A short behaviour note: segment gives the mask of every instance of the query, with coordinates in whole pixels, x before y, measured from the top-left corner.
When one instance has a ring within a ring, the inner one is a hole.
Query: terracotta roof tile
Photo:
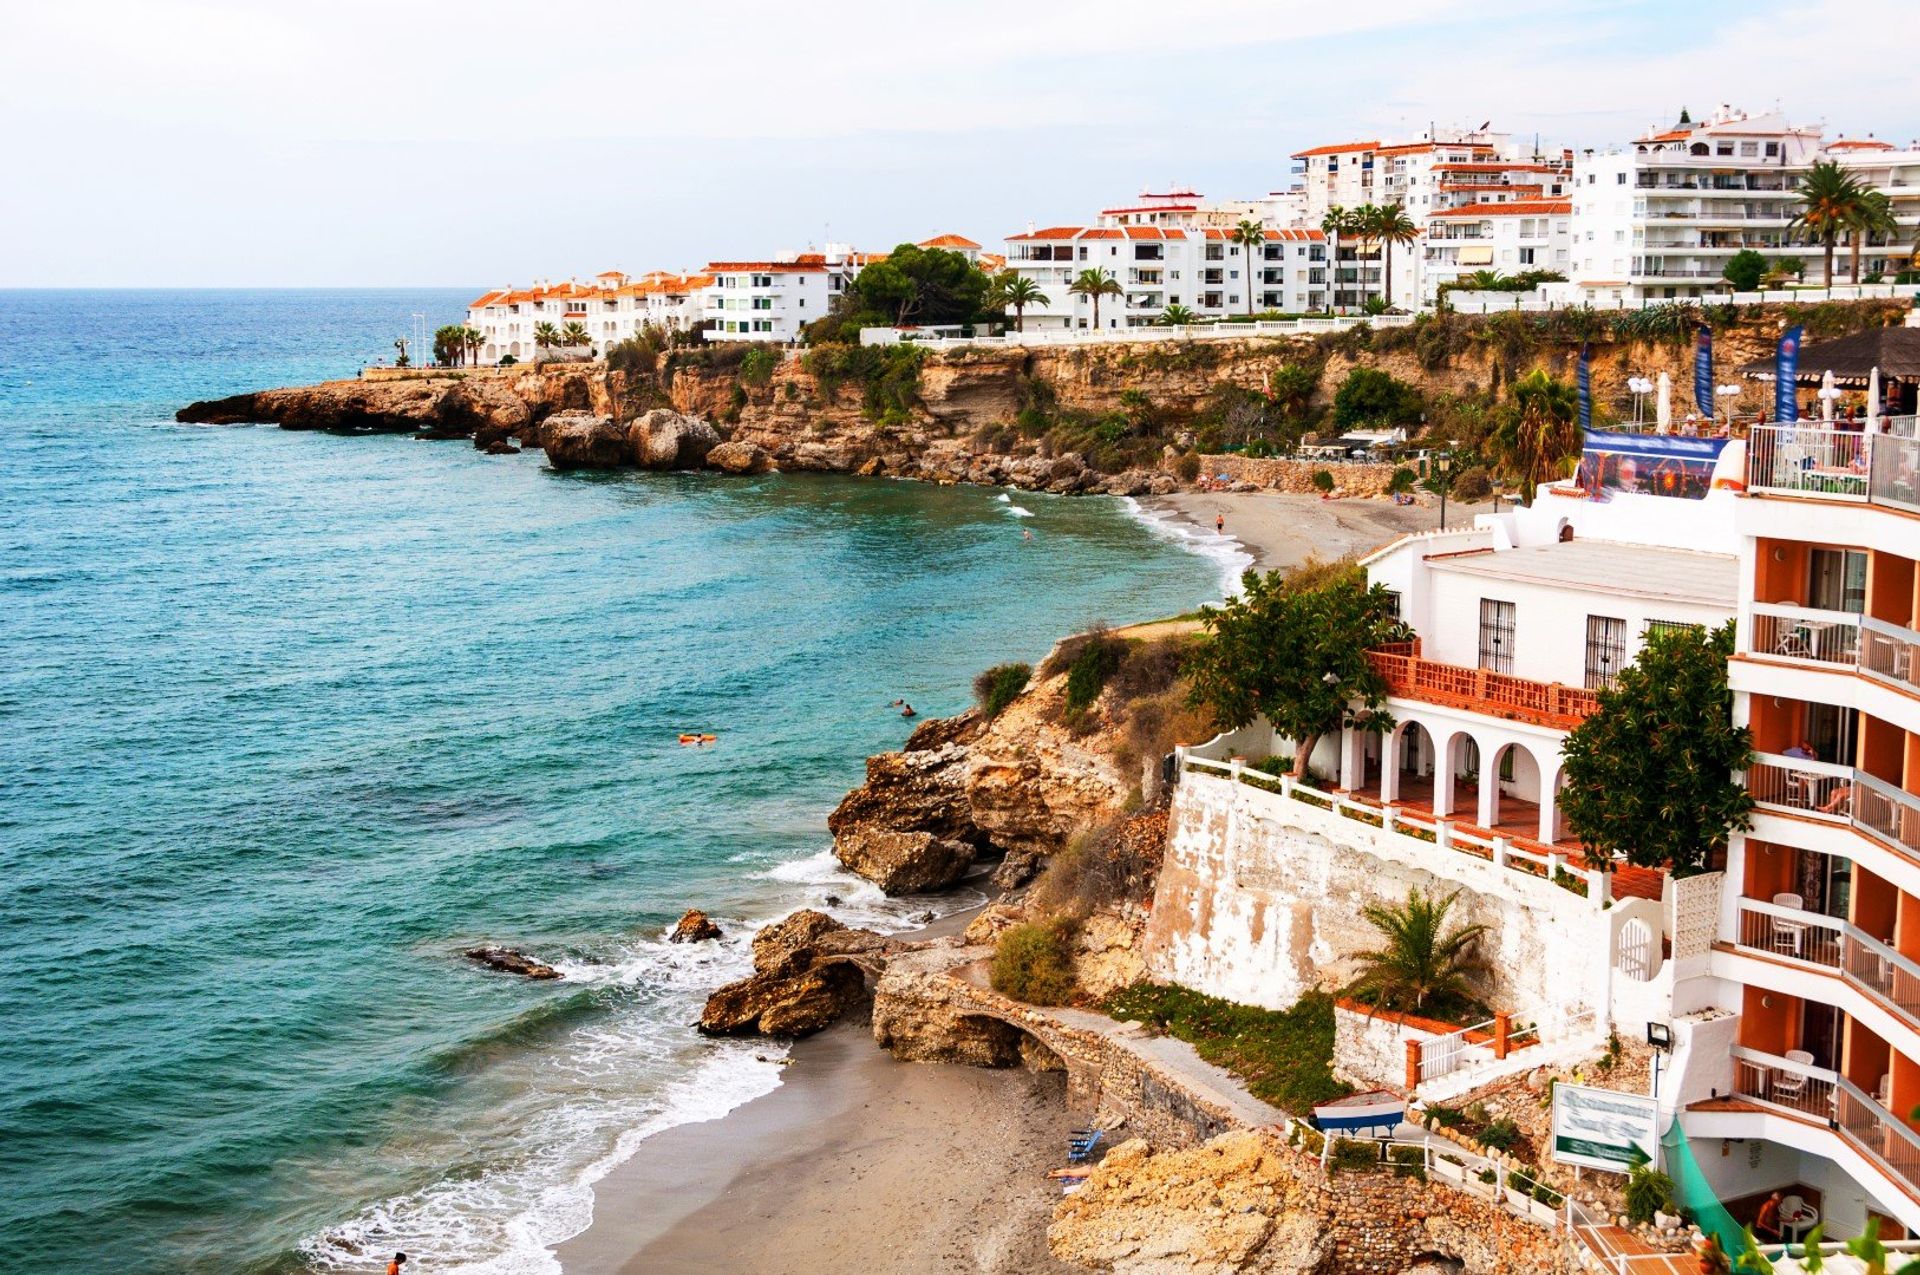
[[[916,246],[924,248],[955,249],[979,249],[981,245],[960,235],[948,233],[921,242]]]
[[[1550,200],[1525,200],[1506,203],[1480,203],[1452,209],[1436,210],[1428,215],[1433,218],[1452,217],[1523,216],[1557,215],[1571,214],[1572,200]]]
[[[1318,156],[1371,150],[1380,147],[1380,141],[1374,140],[1350,142],[1317,147],[1295,153],[1290,158],[1301,159]]]

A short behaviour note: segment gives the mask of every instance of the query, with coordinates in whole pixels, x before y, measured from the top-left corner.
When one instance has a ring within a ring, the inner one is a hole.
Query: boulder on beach
[[[469,958],[496,970],[522,975],[529,978],[541,980],[559,979],[563,977],[558,970],[518,951],[500,946],[484,945],[466,950],[465,955]]]
[[[753,940],[755,972],[710,994],[697,1026],[704,1035],[756,1034],[792,1036],[805,1035],[823,1029],[866,998],[868,974],[883,968],[887,958],[906,945],[873,931],[848,927],[818,911],[804,910],[762,929]]]
[[[701,418],[658,407],[645,413],[626,427],[632,462],[643,468],[657,470],[680,470],[701,468],[720,441],[719,434],[712,424]]]
[[[757,444],[744,440],[732,440],[713,447],[706,457],[706,462],[710,467],[730,474],[743,475],[759,474],[768,471],[772,464],[770,455]]]
[[[630,462],[626,430],[615,424],[611,417],[576,411],[555,412],[541,423],[539,437],[551,465],[558,470],[617,468]]]
[[[723,937],[723,931],[700,909],[690,909],[685,912],[669,935],[669,941],[677,943],[690,943],[716,940]]]
[[[970,844],[924,831],[899,831],[864,826],[836,839],[835,854],[847,868],[875,883],[888,895],[913,894],[943,889],[957,882],[972,864],[976,852]]]

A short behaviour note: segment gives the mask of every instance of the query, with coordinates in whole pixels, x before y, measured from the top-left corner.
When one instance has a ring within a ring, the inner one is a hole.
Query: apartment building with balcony
[[[1572,203],[1564,199],[1529,199],[1460,205],[1436,210],[1427,217],[1418,281],[1422,308],[1435,304],[1441,287],[1484,270],[1509,276],[1529,271],[1567,272],[1571,251]]]
[[[1049,303],[1025,310],[1028,328],[1092,329],[1094,321],[1092,299],[1067,291],[1082,270],[1098,270],[1120,285],[1123,295],[1102,298],[1098,324],[1105,330],[1156,324],[1170,306],[1183,306],[1205,320],[1269,310],[1306,311],[1324,307],[1327,284],[1325,237],[1319,230],[1268,228],[1250,256],[1223,227],[1132,225],[1052,226],[1007,237],[1005,268],[1036,282]]]
[[[587,284],[573,279],[554,285],[541,281],[528,289],[503,288],[491,291],[469,303],[467,325],[482,333],[483,342],[477,356],[480,363],[498,363],[501,358],[530,359],[540,352],[534,329],[543,322],[559,328],[577,322],[588,331],[592,350],[600,351],[650,326],[674,330],[689,330],[700,318],[699,294],[711,281],[706,275],[657,271],[634,277],[608,270]]]
[[[864,264],[884,258],[884,254],[859,253],[847,244],[830,243],[821,251],[785,252],[767,260],[713,261],[703,271],[712,280],[701,295],[701,318],[709,323],[708,340],[784,342],[798,341],[803,325],[826,316],[834,300],[845,292]]]
[[[1771,260],[1798,259],[1808,283],[1830,286],[1864,281],[1871,273],[1892,273],[1907,267],[1920,217],[1920,152],[1869,139],[1823,141],[1820,128],[1792,124],[1778,111],[1754,115],[1724,107],[1702,120],[1649,131],[1625,148],[1583,154],[1574,164],[1572,278],[1576,297],[1593,303],[1698,297],[1726,292],[1722,271],[1731,255],[1748,248]],[[1850,278],[1850,255],[1844,243],[1836,253],[1834,280],[1823,279],[1823,251],[1790,233],[1790,224],[1802,207],[1797,190],[1813,163],[1831,159],[1894,198],[1900,233],[1876,237],[1863,256],[1862,281]]]

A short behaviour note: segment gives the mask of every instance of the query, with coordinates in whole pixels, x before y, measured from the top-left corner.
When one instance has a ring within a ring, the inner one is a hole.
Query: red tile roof
[[[1430,217],[1532,216],[1570,214],[1573,201],[1569,200],[1524,200],[1505,203],[1475,204],[1453,209],[1436,210],[1430,213]]]
[[[1317,147],[1295,153],[1290,158],[1301,159],[1319,156],[1371,150],[1380,146],[1380,141],[1376,140],[1358,141]]]
[[[962,236],[948,233],[940,235],[925,241],[920,242],[917,246],[924,248],[955,249],[979,249],[981,245]]]
[[[1839,139],[1828,144],[1827,149],[1832,150],[1856,150],[1892,150],[1897,149],[1892,143],[1876,139]]]

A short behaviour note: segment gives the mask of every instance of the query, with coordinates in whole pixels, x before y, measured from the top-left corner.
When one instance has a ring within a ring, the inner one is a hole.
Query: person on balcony
[[[1844,781],[1837,785],[1828,797],[1817,809],[1820,813],[1835,814],[1843,813],[1850,804],[1853,794],[1853,784]]]
[[[1753,1233],[1757,1238],[1776,1243],[1782,1240],[1781,1223],[1782,1197],[1781,1191],[1775,1190],[1767,1198],[1760,1207],[1753,1224]]]
[[[1783,756],[1800,760],[1819,760],[1817,751],[1811,743],[1803,738],[1794,745],[1783,751]]]

